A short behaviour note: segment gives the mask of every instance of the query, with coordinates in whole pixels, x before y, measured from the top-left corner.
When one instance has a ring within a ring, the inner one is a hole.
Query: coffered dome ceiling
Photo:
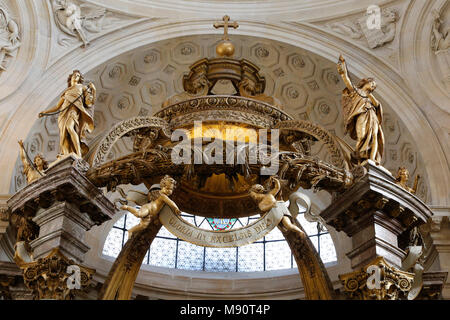
[[[119,56],[85,73],[85,80],[94,82],[97,88],[97,100],[95,108],[95,131],[88,137],[91,144],[98,140],[117,122],[137,115],[152,115],[160,110],[162,102],[172,95],[183,91],[182,82],[182,75],[188,71],[190,65],[202,57],[215,57],[215,47],[220,38],[216,35],[200,35],[183,37],[157,42]],[[341,93],[344,85],[336,70],[336,63],[325,59],[306,50],[283,43],[262,38],[238,35],[233,35],[231,38],[236,47],[235,58],[250,60],[261,68],[260,72],[266,79],[266,94],[281,100],[284,110],[295,118],[309,120],[321,125],[353,146],[355,142],[344,136],[343,123],[341,112]],[[382,165],[395,174],[399,166],[406,166],[412,178],[418,173],[422,177],[419,183],[418,196],[426,201],[429,196],[429,189],[423,161],[413,142],[411,134],[392,110],[392,106],[387,105],[381,96],[377,96],[383,104],[385,112],[383,125],[386,139],[385,155]],[[58,146],[58,130],[55,116],[36,121],[27,138],[26,143],[30,157],[41,151],[51,161],[56,158]],[[21,162],[17,160],[10,190],[13,193],[25,186],[26,180],[22,173]],[[109,156],[109,160],[132,151],[132,143],[125,138],[115,145]],[[213,92],[219,94],[235,93],[229,83],[222,81],[215,86]],[[315,145],[315,151],[318,156],[326,158],[325,148]],[[50,105],[56,103],[57,95]],[[359,80],[353,76],[353,81]]]

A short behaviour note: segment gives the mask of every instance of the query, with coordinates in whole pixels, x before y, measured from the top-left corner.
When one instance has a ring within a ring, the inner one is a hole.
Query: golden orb
[[[229,41],[225,40],[221,42],[216,46],[216,53],[220,56],[222,57],[225,56],[229,57],[233,55],[235,51],[235,47],[233,43]]]

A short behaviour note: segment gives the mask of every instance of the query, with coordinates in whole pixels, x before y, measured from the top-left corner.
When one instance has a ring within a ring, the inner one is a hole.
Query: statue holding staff
[[[376,87],[376,81],[372,78],[363,78],[355,88],[349,77],[345,60],[341,54],[337,67],[338,71],[342,78],[346,86],[342,94],[342,98],[343,114],[346,134],[348,133],[352,139],[356,140],[356,145],[354,153],[352,155],[353,160],[360,164],[369,159],[374,161],[376,164],[380,164],[382,158],[384,145],[384,137],[382,129],[383,114],[382,105],[372,94]]]
[[[36,154],[33,163],[26,153],[22,140],[18,141],[20,148],[20,155],[23,166],[23,172],[27,178],[27,183],[29,184],[33,182],[44,175],[44,170],[47,169],[47,162],[41,154]]]
[[[408,185],[409,177],[409,171],[404,167],[400,167],[398,170],[396,179],[396,183],[409,192],[413,194],[415,194],[417,190],[418,184],[419,178],[420,180],[420,175],[416,175],[413,186],[411,189]]]
[[[74,70],[68,79],[68,88],[62,93],[61,98],[55,107],[39,114],[39,117],[47,116],[55,114],[59,114],[58,119],[58,123],[60,138],[60,150],[58,158],[72,153],[81,158],[89,149],[84,140],[87,132],[92,132],[94,126],[93,115],[86,110],[95,104],[96,92],[95,86],[90,82],[87,86],[83,84],[84,78],[78,70]]]

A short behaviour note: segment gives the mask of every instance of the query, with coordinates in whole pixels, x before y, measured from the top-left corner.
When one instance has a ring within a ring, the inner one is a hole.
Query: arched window
[[[153,242],[144,259],[143,264],[162,267],[189,270],[227,272],[239,272],[262,271],[296,268],[296,264],[290,249],[281,232],[276,228],[263,238],[251,244],[234,248],[223,248],[201,247],[182,240],[174,236],[163,226]],[[305,230],[325,264],[336,262],[336,251],[329,232],[317,222],[311,223],[304,218],[304,214],[300,213],[297,218]],[[103,250],[104,256],[117,257],[128,238],[128,229],[139,223],[139,219],[127,212],[117,221],[107,236]],[[213,219],[182,213],[183,219],[200,228],[214,230],[226,230],[239,228],[252,223],[261,216],[257,215],[251,217],[235,219]]]

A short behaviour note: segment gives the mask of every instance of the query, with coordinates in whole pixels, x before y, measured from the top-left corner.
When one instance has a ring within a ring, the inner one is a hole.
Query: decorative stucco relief
[[[16,53],[19,48],[21,44],[20,37],[20,31],[19,26],[16,20],[12,16],[6,7],[3,7],[0,2],[0,73],[6,70],[10,59],[15,57]]]

